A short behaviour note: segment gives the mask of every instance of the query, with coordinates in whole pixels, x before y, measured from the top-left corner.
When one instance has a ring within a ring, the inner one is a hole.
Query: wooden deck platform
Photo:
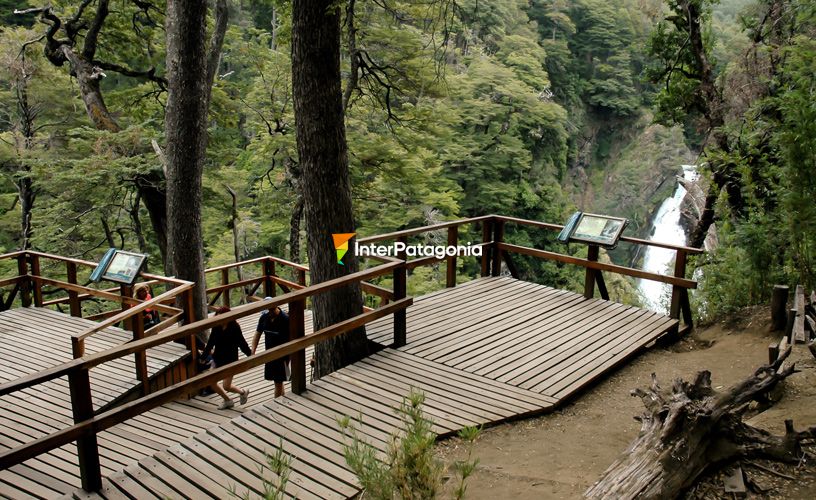
[[[677,320],[646,310],[598,299],[586,299],[580,294],[504,277],[479,279],[415,299],[414,304],[407,312],[407,345],[399,350],[451,367],[547,395],[562,400],[580,391],[589,383],[651,342],[677,324]],[[384,345],[392,343],[392,317],[386,317],[370,325],[367,330],[370,339]]]
[[[0,473],[0,495],[12,497],[52,497],[71,492],[77,498],[224,498],[232,491],[259,494],[263,491],[261,470],[268,454],[282,441],[284,450],[294,457],[288,494],[301,498],[346,498],[357,494],[356,480],[342,458],[342,435],[336,420],[340,415],[362,416],[361,432],[374,447],[383,452],[391,433],[401,425],[394,409],[413,387],[426,392],[425,410],[439,435],[448,435],[467,425],[486,425],[550,411],[675,325],[677,321],[646,311],[508,278],[484,278],[418,298],[408,312],[408,345],[399,349],[386,349],[308,386],[307,393],[270,401],[272,385],[262,380],[261,367],[237,376],[237,384],[251,388],[251,409],[216,411],[217,396],[167,404],[99,435],[106,488],[98,495],[75,490],[78,481],[73,450],[67,447]],[[391,344],[391,319],[384,318],[368,326],[369,338],[383,344]],[[250,317],[241,322],[246,336],[251,336],[257,319]],[[20,440],[3,436],[2,447]]]

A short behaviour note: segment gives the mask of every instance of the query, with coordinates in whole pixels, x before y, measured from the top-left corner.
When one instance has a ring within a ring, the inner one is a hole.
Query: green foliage
[[[433,451],[436,436],[432,430],[432,422],[424,416],[422,408],[425,398],[423,393],[412,389],[409,395],[405,397],[396,412],[402,421],[403,428],[391,435],[385,456],[380,456],[375,448],[366,441],[349,416],[338,419],[338,423],[344,435],[344,456],[347,464],[358,478],[366,496],[379,500],[429,498],[436,498],[442,487],[443,464],[435,458]],[[457,499],[463,498],[466,488],[465,481],[472,473],[479,460],[472,459],[472,446],[479,433],[478,428],[465,428],[460,433],[460,437],[469,443],[469,454],[466,460],[453,465],[459,476],[458,486],[454,494]],[[362,425],[361,416],[358,425]]]
[[[265,500],[281,500],[287,497],[286,492],[286,488],[289,482],[293,457],[285,452],[283,439],[281,438],[273,453],[267,453],[267,466],[272,476],[268,478],[263,465],[260,470],[260,475],[263,479],[263,494],[262,498]],[[248,500],[252,497],[249,491],[239,496],[235,485],[231,485],[230,490],[230,495]]]

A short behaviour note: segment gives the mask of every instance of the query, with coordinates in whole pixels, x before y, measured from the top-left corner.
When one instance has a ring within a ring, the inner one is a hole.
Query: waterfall
[[[673,194],[662,203],[654,217],[651,234],[647,239],[653,241],[677,245],[686,245],[687,234],[680,224],[680,209],[682,201],[687,191],[679,182]],[[643,306],[651,310],[662,313],[667,313],[671,294],[671,285],[650,280],[638,279],[637,287]],[[663,274],[672,274],[675,252],[674,250],[650,246],[645,248],[642,269],[647,272]],[[695,180],[697,176],[697,169],[695,165],[682,165],[684,179],[691,181]]]

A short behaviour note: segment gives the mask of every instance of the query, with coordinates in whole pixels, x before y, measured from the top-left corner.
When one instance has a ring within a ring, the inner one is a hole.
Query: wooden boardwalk
[[[415,299],[414,304],[407,312],[407,345],[399,350],[451,367],[547,395],[561,400],[569,397],[677,324],[677,320],[649,311],[599,299],[586,299],[580,294],[504,277],[479,279]],[[392,318],[386,317],[370,325],[367,330],[370,339],[384,345],[391,344]]]
[[[215,426],[223,424],[240,415],[253,404],[259,404],[273,399],[274,388],[263,379],[263,366],[236,376],[235,383],[250,390],[250,404],[225,411],[216,409],[222,399],[215,395],[174,402],[153,410],[99,434],[100,456],[103,474],[110,475]],[[60,363],[71,359],[70,333],[84,330],[95,323],[42,308],[11,309],[0,314],[0,381],[4,382]],[[0,397],[0,449],[7,449],[57,431],[73,423],[68,382],[62,378],[10,395]],[[0,498],[51,498],[74,491],[81,486],[75,448],[73,443],[0,472]],[[91,370],[91,381],[96,409],[112,400],[124,391],[137,387],[133,357],[126,357]],[[86,352],[94,353],[128,341],[132,334],[118,328],[109,328],[86,340]],[[151,375],[187,352],[183,345],[166,344],[148,351],[148,367]],[[250,316],[241,321],[245,337],[250,341],[257,323],[257,316]]]
[[[676,325],[676,321],[651,312],[503,277],[484,278],[418,298],[408,310],[408,343],[404,348],[384,350],[308,386],[306,393],[271,401],[272,385],[262,380],[261,366],[235,378],[238,385],[249,387],[251,408],[217,411],[218,396],[168,404],[100,434],[105,489],[98,495],[75,490],[78,482],[73,445],[0,472],[0,496],[48,498],[71,492],[78,498],[225,498],[233,491],[255,495],[263,492],[261,469],[267,456],[282,440],[285,451],[293,456],[292,473],[287,494],[301,498],[346,498],[358,493],[355,476],[345,466],[337,417],[362,415],[361,433],[379,451],[385,450],[391,433],[401,426],[394,410],[413,387],[426,393],[425,410],[439,435],[448,435],[467,425],[486,425],[550,411]],[[369,338],[387,346],[392,340],[391,319],[385,318],[369,325]],[[257,318],[249,317],[241,323],[246,336],[251,337]],[[2,439],[1,446],[12,445],[28,435]]]

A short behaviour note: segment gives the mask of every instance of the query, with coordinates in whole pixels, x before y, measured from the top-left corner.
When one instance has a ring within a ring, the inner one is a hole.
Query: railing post
[[[229,268],[221,269],[221,285],[225,286],[229,284]],[[226,288],[222,292],[222,302],[223,306],[230,307],[230,290]]]
[[[297,280],[300,285],[304,287],[306,287],[306,271],[303,269],[297,269]]]
[[[184,293],[182,299],[184,303],[184,312],[185,324],[191,324],[195,321],[194,296],[194,288],[189,288]],[[196,334],[192,332],[185,342],[185,343],[191,354],[191,362],[193,370],[197,370],[197,360],[198,350],[196,344]]]
[[[81,303],[78,298],[78,291],[68,290],[70,314],[75,317],[82,317]],[[66,261],[66,269],[67,281],[71,284],[77,285],[77,267],[75,262],[70,261]]]
[[[446,283],[446,287],[450,288],[456,286],[456,276],[457,258],[455,254],[452,256],[447,256]],[[458,243],[458,226],[452,226],[448,228],[448,233],[447,242],[448,246],[456,247]]]
[[[133,297],[133,289],[130,285],[120,284],[121,307],[121,311],[125,311],[130,308],[131,304],[125,300],[125,297]],[[129,330],[133,331],[134,328],[133,323],[133,318],[131,317],[125,321],[124,327]]]
[[[482,241],[485,245],[482,246],[481,268],[481,276],[486,277],[490,275],[490,252],[491,246],[486,244],[491,241],[492,229],[491,224],[491,220],[485,219],[482,226]]]
[[[27,260],[28,254],[24,252],[18,255],[17,259],[18,265],[18,275],[25,278],[20,281],[20,290],[22,307],[30,307],[31,303],[30,286],[31,288],[31,279],[28,275],[28,265]]]
[[[503,242],[504,234],[504,220],[498,219],[494,221],[493,235],[494,233],[492,249],[492,259],[491,274],[495,277],[500,276],[501,272],[501,251],[498,246],[499,244]]]
[[[290,355],[291,371],[291,391],[296,394],[301,394],[306,391],[306,372],[305,349],[302,349]],[[290,327],[289,336],[290,341],[304,337],[305,333],[305,300],[298,300],[289,303],[289,323]]]
[[[670,317],[674,319],[679,319],[681,310],[681,287],[676,285],[672,285],[672,290],[670,312]],[[674,275],[676,277],[685,278],[687,255],[685,250],[679,249],[676,252]]]
[[[264,296],[274,297],[276,294],[275,284],[270,277],[275,276],[275,262],[268,258],[264,262]]]
[[[141,384],[142,395],[145,396],[149,393],[149,380],[147,368],[147,359],[145,350],[141,350],[134,353],[134,357],[136,378]],[[132,330],[132,338],[134,342],[144,338],[144,315],[140,312],[131,317],[133,329]]]
[[[71,337],[72,350],[72,354],[74,359],[80,358],[80,357],[84,356],[85,349],[84,348],[84,339],[74,336]]]
[[[77,439],[77,453],[80,470],[82,488],[88,492],[100,491],[102,486],[102,477],[98,451],[97,438],[95,431],[91,427],[83,436]],[[69,374],[69,385],[74,424],[78,424],[93,417],[94,413],[88,368],[82,367]]]
[[[585,270],[585,287],[584,294],[585,298],[589,299],[594,297],[595,282],[596,270],[588,267]],[[599,247],[596,245],[588,244],[587,260],[593,262],[597,262],[599,255]]]
[[[34,298],[34,303],[35,307],[42,307],[43,299],[42,291],[42,287],[40,283],[37,279],[32,279],[33,294]],[[31,265],[32,275],[39,277],[41,274],[39,256],[32,254],[31,257]]]
[[[404,264],[406,257],[405,251],[397,253],[396,257],[403,261],[403,265],[394,268],[393,277],[394,301],[397,301],[407,296],[407,269]],[[407,334],[406,311],[404,308],[394,312],[393,324],[394,330],[394,347],[401,347],[406,345]],[[398,242],[407,243],[407,238],[405,236],[398,238]]]

